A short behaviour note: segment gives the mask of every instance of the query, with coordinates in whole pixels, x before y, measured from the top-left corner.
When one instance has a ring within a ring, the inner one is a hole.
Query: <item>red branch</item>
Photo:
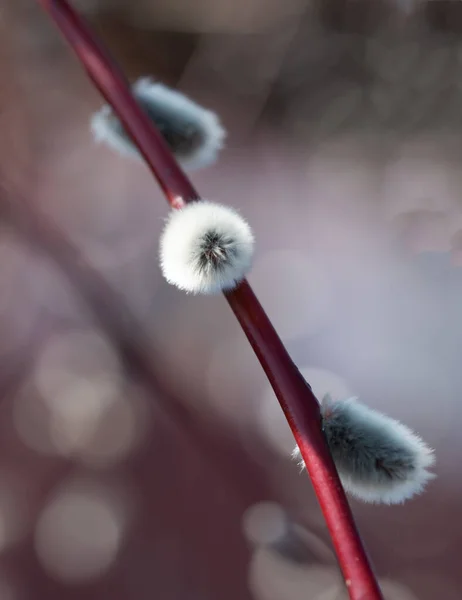
[[[247,281],[243,281],[236,289],[224,294],[255,352],[282,407],[304,460],[330,533],[351,600],[384,600],[356,526],[322,430],[319,404],[311,389],[295,365]],[[173,208],[180,208],[186,203],[201,198],[173,157],[164,140],[133,98],[126,78],[105,49],[96,39],[85,23],[65,0],[36,0],[55,22],[73,49],[95,85],[116,113],[133,139]]]

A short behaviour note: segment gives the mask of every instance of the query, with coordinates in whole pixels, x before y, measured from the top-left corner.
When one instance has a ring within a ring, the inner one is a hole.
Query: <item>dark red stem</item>
[[[291,428],[304,460],[328,527],[351,600],[384,600],[356,526],[322,430],[319,404],[312,391],[295,365],[247,281],[243,281],[236,289],[224,295],[252,346],[275,392]],[[189,180],[177,164],[165,142],[132,96],[129,85],[124,75],[81,18],[65,0],[36,0],[55,22],[74,50],[93,82],[121,120],[132,137],[173,208],[180,208],[186,203],[200,198]]]

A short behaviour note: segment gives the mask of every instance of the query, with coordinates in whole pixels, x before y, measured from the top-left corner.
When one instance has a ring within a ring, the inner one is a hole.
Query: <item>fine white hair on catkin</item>
[[[198,294],[213,294],[232,289],[245,277],[251,266],[254,246],[254,239],[250,226],[234,209],[207,201],[195,201],[178,210],[172,210],[160,240],[160,264],[164,277],[168,282],[189,293]]]
[[[433,450],[428,447],[420,437],[402,423],[364,405],[353,398],[342,401],[335,401],[329,396],[325,396],[321,404],[321,410],[324,432],[339,475],[345,490],[362,501],[372,503],[399,504],[422,492],[426,485],[435,475],[428,470],[435,462]],[[292,455],[303,464],[298,446]]]
[[[226,132],[215,113],[202,107],[181,93],[148,78],[141,78],[132,87],[132,92],[137,101],[164,138],[178,162],[185,170],[192,171],[211,165],[216,161],[219,152],[223,147],[226,136]],[[120,121],[109,106],[105,105],[91,118],[91,128],[95,141],[104,143],[122,155],[139,158],[140,154]]]

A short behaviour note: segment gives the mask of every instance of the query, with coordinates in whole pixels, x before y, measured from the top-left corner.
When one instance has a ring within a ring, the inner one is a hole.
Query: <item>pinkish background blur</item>
[[[31,0],[2,1],[0,17],[2,84],[0,99],[2,195],[0,234],[0,395],[0,600],[56,599],[141,600],[345,600],[345,595],[311,486],[289,457],[294,445],[277,403],[248,344],[222,298],[189,297],[163,283],[157,262],[157,242],[168,208],[146,168],[93,145],[87,122],[102,101],[57,33]],[[132,79],[153,74],[218,112],[229,130],[229,143],[218,165],[192,177],[204,196],[238,207],[253,225],[258,241],[255,265],[249,279],[293,356],[318,394],[354,395],[416,429],[437,450],[437,479],[423,496],[402,507],[370,507],[351,501],[362,533],[383,583],[387,600],[456,600],[462,597],[461,438],[462,274],[462,3],[457,1],[379,1],[171,0],[79,1],[77,5],[86,13]],[[99,325],[57,258],[40,251],[26,233],[11,226],[8,208],[25,199],[46,214],[114,288],[108,306],[119,298],[126,302],[149,339],[155,386],[132,373],[114,343],[114,336]]]

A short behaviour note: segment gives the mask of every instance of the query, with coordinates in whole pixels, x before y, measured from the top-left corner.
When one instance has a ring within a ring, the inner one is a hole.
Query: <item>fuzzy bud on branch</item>
[[[436,476],[427,470],[435,461],[433,452],[420,437],[402,423],[364,405],[353,398],[342,401],[335,401],[329,396],[325,396],[321,404],[321,410],[324,432],[341,480],[346,492],[365,502],[391,504],[399,504],[422,492],[426,484]],[[296,448],[293,455],[303,465],[298,448]]]
[[[148,78],[141,78],[132,87],[132,93],[142,109],[158,130],[181,166],[186,170],[191,171],[206,167],[214,163],[224,144],[226,133],[215,113],[202,107],[181,93]],[[104,143],[122,155],[141,159],[141,155],[121,122],[110,106],[105,105],[91,118],[91,128],[95,141]]]
[[[232,289],[245,277],[251,266],[254,243],[254,237],[248,224],[234,209],[207,201],[198,201],[187,205],[183,208],[171,212],[160,241],[160,261],[163,274],[168,282],[189,293],[213,294]]]

